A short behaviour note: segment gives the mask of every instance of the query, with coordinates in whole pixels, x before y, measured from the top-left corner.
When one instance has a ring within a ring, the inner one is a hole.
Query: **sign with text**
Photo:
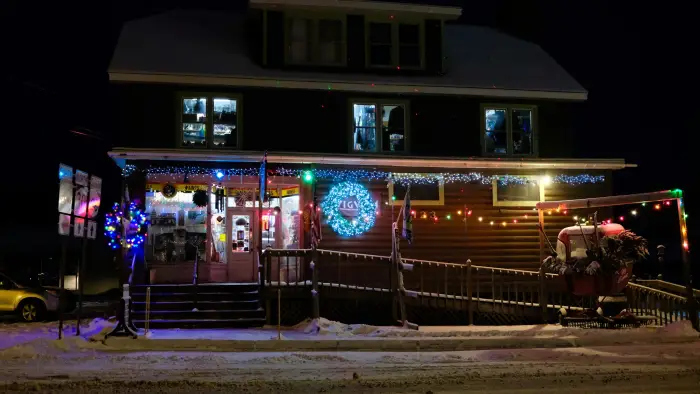
[[[174,186],[177,192],[192,192],[200,190],[207,190],[207,184],[191,184],[170,184]],[[146,189],[154,192],[161,192],[166,183],[149,183],[146,185]]]

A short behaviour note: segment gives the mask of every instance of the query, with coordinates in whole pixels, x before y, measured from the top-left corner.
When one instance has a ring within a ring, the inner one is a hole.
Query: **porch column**
[[[206,231],[205,244],[205,263],[209,264],[211,262],[212,250],[214,247],[214,242],[211,223],[212,216],[211,205],[211,198],[212,186],[208,184],[207,187],[207,201],[206,222],[205,227]]]

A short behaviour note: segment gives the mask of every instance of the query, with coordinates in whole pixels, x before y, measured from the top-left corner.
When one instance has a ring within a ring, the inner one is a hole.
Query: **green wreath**
[[[332,187],[322,203],[321,207],[328,220],[327,221],[328,225],[337,233],[342,236],[346,236],[350,237],[360,235],[368,231],[374,226],[375,222],[377,205],[370,193],[365,187],[359,184],[350,182],[343,182]],[[340,207],[343,201],[355,196],[358,206],[358,214],[355,219],[349,220],[342,215],[340,211]]]

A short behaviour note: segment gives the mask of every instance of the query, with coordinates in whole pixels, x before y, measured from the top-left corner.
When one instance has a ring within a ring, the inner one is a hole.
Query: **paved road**
[[[528,349],[433,353],[218,353],[193,352],[187,353],[164,352],[154,353],[106,353],[83,349],[29,348],[24,352],[15,349],[10,353],[0,353],[0,392],[16,393],[32,391],[76,394],[113,392],[128,393],[235,393],[240,392],[273,393],[431,393],[547,394],[564,392],[570,394],[603,392],[626,393],[700,393],[700,343],[682,345],[640,346],[634,348],[616,347],[557,349]]]

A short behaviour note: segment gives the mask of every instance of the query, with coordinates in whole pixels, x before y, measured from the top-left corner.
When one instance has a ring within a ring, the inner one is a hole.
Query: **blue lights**
[[[221,180],[224,176],[224,173],[221,171],[217,171],[216,174],[217,179]]]
[[[321,204],[324,216],[326,215],[328,224],[337,234],[347,237],[351,237],[360,235],[368,231],[374,226],[376,217],[377,203],[373,200],[369,191],[363,186],[359,184],[350,182],[343,182],[333,186]]]

